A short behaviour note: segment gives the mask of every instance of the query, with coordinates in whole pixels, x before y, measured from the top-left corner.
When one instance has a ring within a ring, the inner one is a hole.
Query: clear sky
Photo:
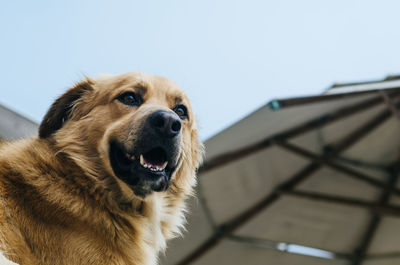
[[[274,98],[319,94],[334,82],[348,82],[381,79],[390,74],[400,73],[400,1],[336,0],[332,1],[264,0],[200,0],[162,0],[154,1],[118,0],[108,1],[100,0],[36,1],[26,0],[22,1],[2,1],[0,8],[0,63],[1,85],[0,103],[5,105],[39,122],[54,99],[84,75],[94,76],[104,73],[120,73],[135,70],[166,76],[180,84],[190,96],[201,127],[201,138],[206,139]]]

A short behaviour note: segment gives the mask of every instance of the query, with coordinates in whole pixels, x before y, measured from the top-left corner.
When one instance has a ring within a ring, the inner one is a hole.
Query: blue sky
[[[1,103],[39,122],[53,100],[65,90],[85,75],[96,76],[102,73],[121,73],[134,70],[163,75],[178,82],[190,96],[201,127],[200,135],[204,139],[216,133],[274,98],[319,94],[334,82],[350,82],[384,78],[388,74],[400,73],[400,30],[399,1],[358,1],[346,0],[324,1],[268,0],[224,1],[212,0],[192,1],[186,0],[132,1],[98,1],[70,0],[66,1],[3,1],[0,10],[0,43]]]

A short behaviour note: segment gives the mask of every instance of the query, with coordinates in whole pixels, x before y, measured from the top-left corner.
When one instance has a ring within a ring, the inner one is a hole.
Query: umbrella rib
[[[364,161],[358,160],[348,157],[342,155],[340,156],[335,157],[335,161],[337,162],[341,162],[347,165],[350,165],[362,167],[366,169],[372,169],[382,171],[386,171],[388,166],[382,163],[377,163]]]
[[[330,159],[320,155],[315,154],[305,149],[295,145],[288,142],[281,141],[277,140],[278,141],[274,141],[275,144],[283,148],[313,161],[321,163],[345,174],[350,177],[363,181],[371,185],[376,187],[383,188],[387,186],[387,184],[363,173],[358,171],[351,168],[335,162]],[[395,188],[393,192],[398,195],[400,195],[400,189]]]
[[[372,212],[372,214],[370,222],[359,245],[355,250],[355,254],[354,259],[352,265],[361,265],[365,259],[367,251],[375,235],[381,221],[382,217],[378,212]],[[397,182],[399,173],[396,167],[388,170],[389,176],[386,187],[382,191],[382,192],[378,201],[378,205],[382,207],[387,206],[391,195],[395,186]]]
[[[279,192],[283,190],[291,190],[300,183],[320,168],[322,164],[318,162],[312,162],[296,174],[283,183],[277,186],[272,193],[268,195],[262,200],[232,220],[219,226],[216,232],[196,249],[176,264],[183,265],[189,264],[199,258],[209,250],[219,244],[222,240],[259,213],[261,211],[275,202],[280,196]],[[328,155],[328,157],[335,156],[339,154],[360,140],[370,132],[389,118],[393,113],[386,109],[380,113],[345,137],[335,145]],[[318,126],[313,126],[314,129],[322,126],[322,124],[318,124]],[[382,102],[382,98],[380,97],[380,101],[377,102]],[[366,109],[365,105],[362,109]],[[361,104],[357,104],[358,107]]]
[[[344,205],[351,206],[359,207],[368,209],[380,215],[390,215],[398,217],[400,216],[400,207],[395,205],[387,204],[382,204],[378,202],[373,201],[369,201],[352,198],[334,195],[326,194],[318,192],[314,192],[294,190],[288,191],[281,191],[281,194],[286,195],[304,198],[318,201],[322,201],[340,204]]]

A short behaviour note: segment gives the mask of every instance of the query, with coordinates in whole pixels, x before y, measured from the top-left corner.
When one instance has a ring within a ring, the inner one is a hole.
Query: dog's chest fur
[[[5,255],[11,259],[21,264],[34,265],[50,264],[54,265],[81,264],[140,265],[152,265],[157,263],[157,254],[164,249],[166,240],[182,222],[182,218],[180,212],[183,204],[168,205],[166,195],[154,194],[131,211],[113,211],[113,205],[108,205],[104,191],[86,196],[84,191],[72,187],[69,179],[56,179],[55,175],[64,174],[57,171],[57,165],[50,169],[46,167],[46,160],[38,166],[39,157],[31,158],[19,155],[12,158],[13,163],[1,161],[0,173],[3,177],[0,181],[1,195],[0,221],[1,235],[0,242]],[[23,261],[15,257],[24,257]],[[39,150],[44,153],[50,150]],[[35,149],[35,144],[29,147]],[[19,171],[23,168],[24,172]]]

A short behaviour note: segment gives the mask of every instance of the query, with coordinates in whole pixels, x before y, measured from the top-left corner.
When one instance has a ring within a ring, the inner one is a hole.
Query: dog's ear
[[[60,129],[63,125],[70,117],[72,113],[73,108],[78,99],[80,99],[84,94],[93,89],[92,85],[94,82],[88,79],[79,83],[65,93],[56,100],[52,105],[46,114],[41,123],[39,129],[39,138],[46,138],[50,136],[55,132]]]

